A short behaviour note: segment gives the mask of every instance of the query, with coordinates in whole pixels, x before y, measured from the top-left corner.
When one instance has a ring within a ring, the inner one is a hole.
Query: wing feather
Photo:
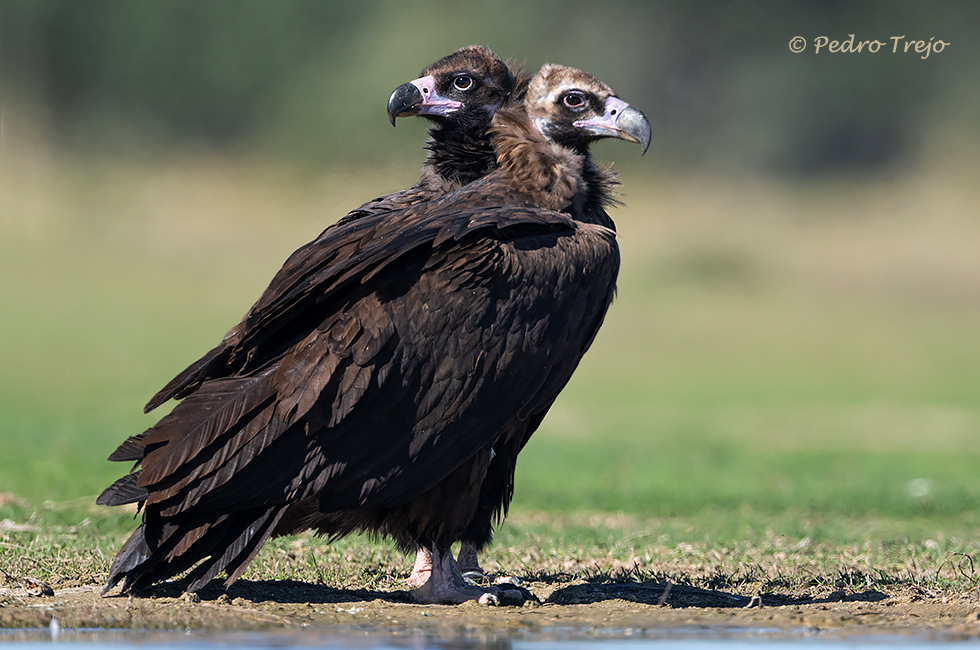
[[[146,446],[161,445],[151,451],[143,461],[143,470],[140,481],[142,485],[155,484],[177,471],[188,462],[221,438],[246,415],[269,399],[274,372],[273,367],[253,377],[229,378],[210,381],[195,393],[193,397],[182,402],[156,425],[147,431],[143,441]]]

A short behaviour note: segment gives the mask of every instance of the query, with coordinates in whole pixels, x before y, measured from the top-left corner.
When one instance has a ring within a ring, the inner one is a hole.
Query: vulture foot
[[[472,600],[489,605],[521,605],[534,598],[530,592],[513,584],[504,584],[487,587],[479,587],[464,578],[451,552],[442,552],[437,549],[431,549],[431,567],[428,579],[423,585],[411,592],[413,600],[418,603],[431,604],[458,604]]]

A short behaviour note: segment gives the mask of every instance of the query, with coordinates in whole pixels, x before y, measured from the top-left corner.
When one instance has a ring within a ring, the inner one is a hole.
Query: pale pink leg
[[[482,588],[465,581],[451,552],[443,553],[434,548],[430,550],[432,561],[429,578],[423,585],[411,592],[414,602],[430,604],[456,604],[472,600],[485,604],[520,605],[534,597],[524,589],[510,585]]]
[[[411,575],[406,581],[407,585],[411,587],[420,587],[426,583],[430,576],[432,568],[432,556],[429,550],[423,546],[419,546],[417,550],[416,558]]]

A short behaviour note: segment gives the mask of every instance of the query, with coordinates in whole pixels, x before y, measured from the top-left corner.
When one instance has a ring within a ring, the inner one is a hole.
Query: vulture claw
[[[473,584],[477,584],[487,579],[486,575],[479,571],[467,571],[462,573],[463,578]]]
[[[500,606],[500,599],[495,594],[487,592],[480,596],[478,600],[480,604],[492,606]]]

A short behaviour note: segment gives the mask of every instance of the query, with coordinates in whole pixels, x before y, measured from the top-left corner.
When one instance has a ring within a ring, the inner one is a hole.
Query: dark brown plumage
[[[602,210],[610,181],[583,153],[586,142],[617,126],[617,118],[567,99],[581,95],[609,107],[609,89],[585,73],[546,65],[528,90],[528,113],[504,106],[494,119],[492,138],[501,168],[445,196],[393,211],[369,211],[327,232],[293,255],[243,320],[221,344],[166,386],[149,407],[173,397],[183,400],[153,428],[123,443],[110,459],[137,461],[140,468],[109,487],[98,500],[109,505],[138,501],[144,504],[143,524],[125,544],[110,569],[107,589],[122,580],[124,592],[190,571],[184,587],[193,592],[223,571],[233,583],[268,537],[326,520],[336,535],[358,528],[392,536],[405,547],[426,546],[433,550],[432,578],[415,594],[419,600],[457,602],[487,594],[462,584],[448,549],[480,515],[485,477],[502,449],[514,457],[557,396],[591,342],[613,297],[619,257],[611,222]],[[616,137],[649,141],[635,117],[638,112],[615,99],[635,120]],[[560,126],[564,147],[541,135]]]

